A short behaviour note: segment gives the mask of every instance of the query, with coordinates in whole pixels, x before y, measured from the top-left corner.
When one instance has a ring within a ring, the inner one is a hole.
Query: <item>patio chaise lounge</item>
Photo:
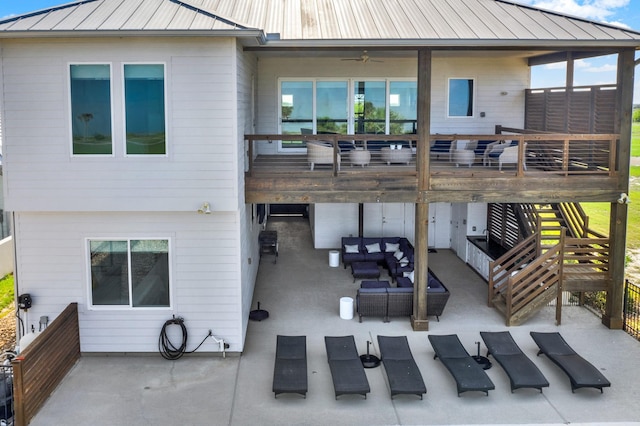
[[[456,381],[458,396],[463,392],[472,391],[479,391],[484,392],[488,397],[488,391],[495,389],[495,386],[481,366],[473,359],[462,345],[457,335],[429,335],[428,338],[435,352],[434,359],[439,358]]]
[[[564,371],[570,379],[572,392],[579,388],[588,387],[598,388],[603,394],[603,387],[611,387],[611,384],[597,368],[579,355],[572,349],[558,332],[541,333],[539,332],[530,332],[531,336],[540,349],[537,355],[544,354]]]
[[[277,335],[277,342],[273,382],[273,391],[276,397],[282,393],[296,393],[301,395],[306,398],[306,394],[308,389],[307,372],[306,336],[289,336]]]
[[[358,354],[353,336],[333,337],[325,336],[325,343],[328,361],[330,367],[335,393],[336,400],[340,395],[349,394],[358,394],[363,395],[366,400],[367,395],[370,391],[370,387],[366,376],[362,362]]]
[[[548,387],[550,384],[538,368],[522,351],[513,339],[509,331],[502,332],[480,332],[482,338],[488,350],[487,355],[491,355],[498,362],[509,377],[512,393],[515,389],[524,388],[534,388],[539,389],[541,393],[543,387]]]
[[[391,398],[399,394],[413,394],[418,395],[422,399],[427,390],[421,373],[412,355],[406,336],[399,336],[395,337],[378,335],[377,338],[382,361],[387,376],[390,389]]]

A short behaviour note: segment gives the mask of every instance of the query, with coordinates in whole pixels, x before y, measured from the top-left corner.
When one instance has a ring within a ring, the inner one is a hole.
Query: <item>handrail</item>
[[[511,272],[518,270],[521,266],[530,262],[537,257],[539,253],[538,234],[533,234],[515,246],[505,254],[490,262],[489,266],[488,301],[489,306],[492,306],[492,302],[495,296],[504,291],[508,283]]]
[[[515,176],[519,178],[525,177],[528,170],[536,170],[537,174],[544,173],[565,176],[584,174],[615,176],[617,171],[615,160],[619,134],[588,134],[544,133],[527,130],[496,126],[496,134],[431,134],[428,139],[430,143],[435,140],[460,141],[469,141],[486,140],[516,142],[518,146],[517,157],[512,159],[515,164]],[[248,159],[247,174],[252,177],[258,155],[264,156],[280,155],[284,158],[282,167],[286,166],[287,155],[296,152],[286,153],[280,152],[272,147],[267,148],[262,143],[271,144],[275,141],[325,141],[334,147],[334,159],[333,176],[339,176],[338,161],[343,142],[354,143],[366,150],[370,141],[384,142],[405,141],[416,153],[425,148],[418,145],[419,136],[415,134],[389,135],[375,134],[311,134],[246,134],[245,138]],[[476,177],[478,173],[491,172],[491,168],[472,168],[473,172],[461,166],[455,173],[461,177]],[[451,164],[451,162],[439,162],[433,159],[430,163],[433,169]],[[458,146],[452,143],[450,153]]]

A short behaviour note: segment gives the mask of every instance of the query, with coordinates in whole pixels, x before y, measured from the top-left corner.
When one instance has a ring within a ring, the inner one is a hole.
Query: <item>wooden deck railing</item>
[[[546,291],[552,287],[556,289],[556,324],[561,324],[562,292],[606,291],[609,287],[609,238],[576,238],[566,237],[562,234],[558,243],[542,252],[540,246],[540,232],[524,240],[503,256],[490,263],[489,275],[488,298],[489,306],[494,306],[498,297],[504,303],[507,322],[520,311],[527,309],[527,305],[534,301]]]
[[[499,169],[515,173],[515,177],[524,177],[529,173],[566,176],[575,175],[595,175],[612,176],[616,173],[615,158],[619,134],[570,134],[532,133],[525,130],[497,126],[495,134],[430,134],[431,141],[451,141],[449,152],[436,152],[430,147],[430,173],[443,173],[444,168],[460,177],[477,177],[479,173],[496,173]],[[305,151],[306,143],[312,141],[324,141],[333,148],[333,161],[317,171],[325,174],[330,171],[333,176],[338,176],[343,172],[356,173],[379,172],[381,167],[387,172],[417,172],[416,153],[417,135],[385,135],[375,134],[344,135],[338,134],[300,135],[256,134],[245,135],[247,159],[247,175],[252,176],[259,174],[297,173],[310,170]],[[469,154],[477,140],[493,140],[511,148],[506,156],[489,156],[487,152]],[[403,167],[386,163],[382,150],[400,143],[408,152],[409,159]],[[345,167],[353,164],[348,151],[357,148],[372,153],[369,167]],[[293,142],[293,148],[278,148],[283,141]],[[467,154],[461,153],[466,147]]]
[[[14,417],[16,426],[24,426],[28,424],[68,372],[78,360],[80,355],[79,329],[77,303],[72,303],[23,351],[12,362],[14,377]]]

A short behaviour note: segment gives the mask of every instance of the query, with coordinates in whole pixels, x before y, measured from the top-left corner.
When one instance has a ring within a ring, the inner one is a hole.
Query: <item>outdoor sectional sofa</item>
[[[395,316],[409,316],[413,314],[413,292],[414,290],[412,286],[402,287],[381,287],[377,288],[362,288],[358,289],[356,297],[356,309],[359,316],[359,321],[362,322],[362,316],[372,316],[383,317],[384,322],[389,322],[389,318]],[[450,295],[449,291],[435,275],[429,270],[428,274],[427,303],[427,315],[436,316],[438,321],[446,305]],[[399,284],[404,277],[399,277]]]
[[[404,273],[413,271],[414,263],[414,248],[407,238],[403,237],[342,237],[341,252],[342,260],[345,270],[348,264],[355,262],[375,262],[379,265],[384,266],[388,271],[393,280]]]

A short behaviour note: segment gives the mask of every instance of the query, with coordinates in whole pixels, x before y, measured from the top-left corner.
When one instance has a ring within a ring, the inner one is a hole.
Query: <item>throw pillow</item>
[[[386,243],[385,246],[385,252],[395,252],[399,250],[399,243]]]
[[[359,246],[357,245],[345,245],[345,253],[359,253]]]
[[[399,262],[401,267],[405,267],[408,266],[409,262],[407,258],[405,257],[404,257],[399,260]]]
[[[368,253],[377,253],[381,252],[380,245],[379,243],[375,243],[373,244],[365,245],[366,248]]]
[[[403,252],[399,250],[398,250],[394,253],[394,257],[398,260],[402,259],[404,256]]]
[[[414,271],[410,271],[412,272],[403,272],[403,277],[409,278],[410,282],[413,283],[414,283]]]

